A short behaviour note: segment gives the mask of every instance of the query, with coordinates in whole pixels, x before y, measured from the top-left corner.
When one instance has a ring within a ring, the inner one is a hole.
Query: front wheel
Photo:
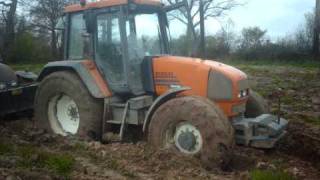
[[[198,157],[206,167],[212,168],[219,167],[223,167],[228,164],[230,159],[234,141],[234,135],[232,126],[226,117],[215,104],[201,97],[195,97],[182,97],[171,100],[160,107],[154,114],[149,127],[148,134],[148,140],[151,145],[156,148],[163,149],[161,148],[171,149],[175,152]]]
[[[101,124],[103,109],[103,102],[100,100],[92,97],[78,76],[73,73],[63,71],[65,72],[57,72],[50,75],[41,82],[37,91],[35,101],[35,114],[37,125],[38,127],[46,130],[50,133],[58,134],[64,136],[70,135],[97,140],[101,139]]]

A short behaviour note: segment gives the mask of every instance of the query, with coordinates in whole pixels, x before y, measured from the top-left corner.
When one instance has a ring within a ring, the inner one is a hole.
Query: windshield
[[[126,22],[128,46],[128,51],[130,60],[142,60],[145,56],[149,56],[158,55],[163,53],[163,49],[161,41],[161,36],[158,16],[157,12],[153,14],[138,14],[129,16]]]

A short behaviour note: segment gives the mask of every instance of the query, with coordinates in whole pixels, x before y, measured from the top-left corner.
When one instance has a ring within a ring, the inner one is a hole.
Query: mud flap
[[[288,125],[288,121],[282,118],[279,118],[273,115],[268,114],[264,114],[256,118],[242,118],[234,120],[233,124],[235,131],[235,135],[236,143],[240,145],[250,146],[255,148],[268,149],[273,148],[278,141],[286,134],[286,129]]]

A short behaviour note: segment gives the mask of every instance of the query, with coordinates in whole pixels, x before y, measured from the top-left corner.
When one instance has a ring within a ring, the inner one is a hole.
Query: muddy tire
[[[77,136],[84,139],[100,140],[101,136],[101,123],[103,111],[103,102],[100,100],[92,97],[78,76],[71,72],[64,71],[53,73],[42,80],[37,91],[35,101],[35,115],[36,123],[38,127],[45,130],[50,133],[59,134],[64,136],[69,135]]]
[[[231,158],[234,141],[234,133],[230,122],[222,112],[216,105],[205,98],[191,96],[189,97],[182,97],[171,100],[160,107],[154,114],[150,123],[148,131],[148,141],[151,146],[158,149],[170,149],[177,153],[181,153],[185,155],[189,155],[200,158],[201,162],[208,168],[225,168],[228,164]]]
[[[265,114],[269,113],[268,103],[265,100],[262,96],[257,93],[253,91],[251,91],[250,94],[246,107],[245,117],[248,118],[255,118],[263,114]]]

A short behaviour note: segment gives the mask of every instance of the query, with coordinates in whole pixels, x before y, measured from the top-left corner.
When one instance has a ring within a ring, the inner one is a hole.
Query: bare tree
[[[258,27],[250,27],[248,28],[244,28],[242,31],[242,38],[241,43],[240,45],[242,49],[257,49],[257,48],[262,46],[267,41],[265,38],[267,31],[262,29]]]
[[[2,57],[3,57],[5,61],[7,61],[13,45],[15,38],[15,27],[16,13],[18,2],[18,0],[13,0],[9,1],[0,1],[0,5],[2,6],[2,19],[4,23],[3,41],[2,44]]]
[[[296,42],[297,48],[298,49],[306,54],[310,54],[311,55],[313,51],[313,43],[315,36],[314,37],[315,31],[315,12],[305,13],[305,23],[300,26],[299,27],[296,31],[293,38]]]
[[[314,25],[315,23],[314,28],[314,32],[313,49],[313,53],[315,57],[318,57],[319,55],[319,48],[320,44],[319,40],[320,36],[319,38],[320,32],[320,0],[316,0],[315,16]]]
[[[206,20],[209,18],[215,18],[220,17],[224,15],[229,11],[235,7],[241,5],[238,0],[202,0],[203,6],[204,20]],[[199,6],[200,4],[200,0],[187,0],[188,2],[189,8],[186,10],[180,9],[181,14],[171,15],[175,17],[173,17],[186,24],[188,24],[188,19],[190,19],[192,27],[192,32],[196,37],[196,30],[200,25],[201,21],[200,20],[200,10]],[[184,0],[166,0],[169,5],[172,5],[182,1]],[[188,17],[191,16],[190,18]]]
[[[52,52],[52,56],[56,58],[58,54],[57,41],[56,25],[57,25],[60,18],[62,17],[63,13],[64,7],[71,2],[74,2],[74,0],[37,0],[31,9],[31,14],[33,18],[33,24],[44,32],[49,32],[50,36],[50,41]]]

